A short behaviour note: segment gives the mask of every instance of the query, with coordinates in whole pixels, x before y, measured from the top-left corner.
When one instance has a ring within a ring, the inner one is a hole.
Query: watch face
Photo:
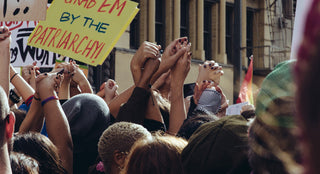
[[[20,101],[20,97],[15,93],[13,89],[11,89],[9,95],[10,100],[15,103],[19,103]]]

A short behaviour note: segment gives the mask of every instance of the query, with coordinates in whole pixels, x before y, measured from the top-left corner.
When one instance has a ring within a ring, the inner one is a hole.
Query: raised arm
[[[81,91],[81,93],[93,93],[93,91],[89,82],[87,78],[83,72],[80,68],[79,65],[77,65],[75,61],[71,61],[70,63],[74,66],[74,73],[72,75],[72,80],[77,84],[78,84],[79,87]]]
[[[132,94],[128,100],[121,108],[117,117],[117,121],[127,121],[135,123],[142,124],[144,119],[145,119],[146,113],[147,108],[150,95],[150,90],[149,83],[151,78],[153,74],[158,68],[160,63],[160,59],[148,59],[145,64],[144,69],[142,73],[138,83]]]
[[[12,85],[14,86],[21,96],[24,101],[26,102],[34,93],[34,89],[18,74],[12,66],[11,64],[10,66],[10,77]],[[34,70],[32,70],[33,75],[34,74]]]
[[[46,75],[42,74],[37,77],[37,91],[41,100],[41,103],[46,121],[46,125],[48,136],[53,143],[57,146],[63,165],[70,174],[74,170],[72,169],[73,165],[73,145],[69,125],[65,114],[61,106],[57,96],[56,91],[59,87],[59,85],[64,77],[57,73],[49,73]]]
[[[0,84],[8,96],[9,90],[9,73],[10,55],[10,49],[11,37],[11,33],[7,27],[0,27],[0,56],[1,60],[0,77]]]
[[[190,69],[191,59],[191,55],[193,55],[189,52],[191,44],[184,43],[183,46],[185,47],[186,51],[179,59],[174,66],[171,71],[172,78],[172,82],[170,87],[171,91],[170,102],[171,100],[171,105],[169,123],[169,127],[167,131],[169,134],[176,135],[184,121],[187,117],[186,115],[186,111],[184,102],[183,89],[184,82],[187,75]]]
[[[169,44],[164,51],[163,56],[162,54],[161,62],[159,68],[155,74],[153,76],[150,82],[153,85],[154,82],[164,73],[171,69],[180,57],[186,52],[186,48],[182,46],[183,43],[188,41],[187,38],[188,37],[184,37],[176,39]]]

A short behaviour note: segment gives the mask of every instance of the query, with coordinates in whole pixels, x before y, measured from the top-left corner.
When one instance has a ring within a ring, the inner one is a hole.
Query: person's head
[[[187,174],[195,174],[199,173],[204,174],[218,173],[239,174],[249,174],[251,170],[248,161],[247,152],[248,154],[248,139],[247,132],[248,128],[246,119],[238,114],[234,116],[228,116],[221,118],[217,121],[205,123],[196,130],[190,138],[188,145],[184,149],[181,155],[182,163]]]
[[[29,132],[31,133],[19,134],[15,135],[12,140],[13,140],[13,147],[12,151],[16,152],[23,153],[33,158],[39,162],[39,173],[44,174],[57,174],[66,173],[66,172],[61,163],[61,162],[60,158],[58,154],[58,150],[54,144],[45,136],[40,134],[41,133],[33,133]]]
[[[183,149],[187,144],[187,143],[184,139],[168,135],[162,136],[157,135],[150,139],[142,139],[136,142],[132,148],[128,157],[126,163],[125,167],[121,174],[151,174],[149,173],[158,174],[183,174],[184,172],[182,164],[180,155]]]
[[[0,127],[0,147],[4,147],[2,146],[7,143],[11,138],[13,134],[14,130],[15,118],[13,113],[11,112],[10,111],[8,102],[7,95],[1,86],[0,87]]]
[[[198,110],[203,112],[207,114],[217,114],[221,108],[221,100],[222,98],[220,93],[214,89],[212,88],[206,88],[202,93],[198,102],[198,104],[195,110]]]
[[[290,173],[291,169],[297,170],[299,168],[296,168],[301,161],[300,155],[300,150],[296,136],[295,137],[296,126],[294,122],[294,116],[296,112],[295,107],[295,85],[291,73],[291,68],[295,61],[285,61],[276,66],[274,70],[266,77],[261,86],[261,89],[256,100],[256,117],[249,130],[249,161],[253,169],[253,173],[267,173],[265,172],[282,174]]]
[[[178,131],[178,136],[184,138],[188,140],[195,131],[203,124],[208,122],[212,122],[217,120],[219,119],[218,117],[214,115],[198,114],[196,116],[186,119],[180,128],[179,133]]]
[[[37,161],[33,158],[22,153],[21,153],[14,152],[10,153],[10,160],[11,164],[12,174],[38,174],[39,172],[39,166],[38,161]]]
[[[142,126],[137,124],[125,122],[119,122],[112,125],[105,130],[101,136],[98,145],[98,149],[99,155],[103,163],[105,172],[110,173],[111,171],[116,173],[120,171],[119,168],[123,168],[125,159],[131,148],[134,143],[138,140],[142,138],[151,138],[151,134]]]
[[[15,121],[16,119],[15,124],[15,131],[13,132],[18,132],[20,127],[20,126],[25,118],[26,116],[26,111],[19,109],[14,109],[16,108],[10,110],[14,113],[15,117]]]
[[[78,174],[83,173],[88,173],[89,166],[93,165],[98,155],[97,146],[100,137],[103,132],[110,124],[110,114],[108,106],[102,98],[96,95],[92,94],[79,94],[66,101],[62,106],[65,113],[69,123],[73,144],[73,172]]]

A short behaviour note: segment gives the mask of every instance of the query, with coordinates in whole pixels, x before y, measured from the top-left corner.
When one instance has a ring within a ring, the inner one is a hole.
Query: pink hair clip
[[[96,166],[96,170],[100,172],[104,172],[104,166],[101,160]]]

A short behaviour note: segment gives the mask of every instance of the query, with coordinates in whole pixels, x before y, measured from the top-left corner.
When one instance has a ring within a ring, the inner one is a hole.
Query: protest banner
[[[15,67],[19,67],[29,65],[33,63],[34,61],[38,61],[37,66],[46,68],[50,68],[54,67],[55,61],[60,55],[56,53],[50,52],[39,48],[33,47],[27,45],[27,40],[34,29],[38,23],[37,21],[22,21],[16,22],[9,21],[5,22],[0,22],[0,26],[7,26],[12,33],[11,36],[12,39],[10,48],[11,56],[10,61],[11,65]],[[68,57],[67,60],[68,62]]]
[[[122,34],[136,15],[139,10],[137,7],[138,4],[129,0],[61,0],[53,2],[47,12],[47,17],[46,21],[41,21],[30,36],[28,40],[28,45],[40,48],[64,55],[76,60],[95,66],[99,64],[102,64]]]
[[[32,21],[32,20],[36,21],[41,20],[45,20],[46,16],[47,2],[47,0],[0,0],[0,21]]]

